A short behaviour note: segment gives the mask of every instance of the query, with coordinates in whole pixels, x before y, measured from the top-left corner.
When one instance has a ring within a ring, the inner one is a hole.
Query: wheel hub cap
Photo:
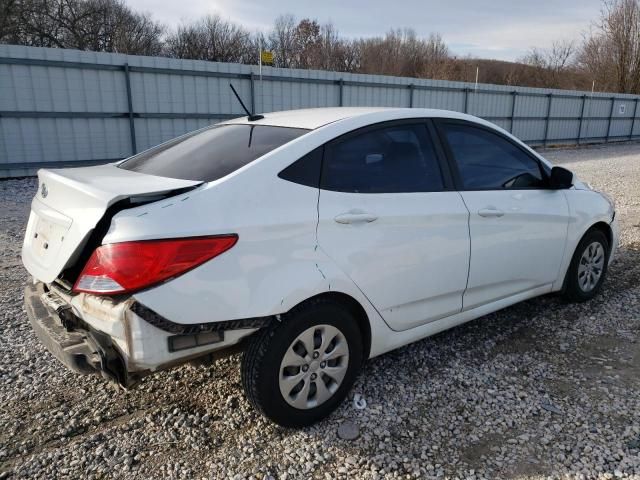
[[[308,409],[317,407],[331,398],[340,386],[346,374],[349,362],[349,350],[347,340],[340,330],[331,325],[324,324],[311,327],[300,334],[289,346],[280,365],[279,378],[279,386],[282,396],[289,405],[299,409]]]
[[[595,288],[601,278],[604,267],[605,257],[605,250],[601,243],[597,242],[593,242],[588,245],[581,256],[578,268],[578,284],[582,291],[589,292]]]

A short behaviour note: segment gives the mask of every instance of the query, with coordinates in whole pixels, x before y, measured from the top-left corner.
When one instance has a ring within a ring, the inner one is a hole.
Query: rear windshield
[[[207,129],[183,136],[142,153],[121,163],[119,167],[128,170],[153,175],[186,180],[213,181],[225,176],[269,152],[310,131],[305,129],[243,124],[214,126]]]

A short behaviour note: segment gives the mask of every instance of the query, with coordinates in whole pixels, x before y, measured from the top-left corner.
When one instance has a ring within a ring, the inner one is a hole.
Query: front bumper
[[[131,386],[137,382],[137,376],[128,374],[123,357],[113,344],[108,336],[95,330],[76,317],[68,310],[57,311],[44,303],[43,296],[46,292],[44,284],[40,283],[27,285],[24,292],[24,302],[26,311],[33,329],[41,343],[46,347],[53,356],[74,372],[82,374],[99,374],[108,379],[116,382],[125,387]]]

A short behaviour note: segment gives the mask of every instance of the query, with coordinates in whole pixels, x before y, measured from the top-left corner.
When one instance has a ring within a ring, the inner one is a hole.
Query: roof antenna
[[[229,85],[237,99],[246,113],[249,121],[254,121],[259,120],[265,118],[263,117],[265,116],[261,115],[252,114],[245,105],[237,92],[232,84],[230,83]]]

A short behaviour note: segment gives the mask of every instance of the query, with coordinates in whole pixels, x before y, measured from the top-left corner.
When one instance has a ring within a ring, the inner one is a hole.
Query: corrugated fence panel
[[[414,91],[414,100],[413,107],[424,108],[430,108],[450,110],[460,111],[464,111],[465,94],[464,92],[454,91],[447,91],[425,90],[419,89]]]
[[[606,138],[607,134],[608,122],[607,120],[599,119],[589,119],[586,121],[587,125],[587,131],[586,136],[591,139],[600,140]]]
[[[608,117],[610,113],[611,109],[611,97],[607,97],[603,98],[593,97],[595,98],[588,99],[586,108],[587,116],[592,117]]]
[[[548,130],[550,134],[548,140],[548,142],[556,143],[558,141],[569,138],[578,138],[579,121],[577,120],[561,119],[549,120],[549,126]]]
[[[548,103],[548,98],[545,96],[527,96],[524,94],[517,94],[517,102],[515,116],[518,117],[545,117],[547,113]]]
[[[129,156],[129,132],[127,124],[118,119],[104,118],[4,118],[0,121],[7,155],[14,163],[44,163],[69,162],[78,159],[113,160]]]
[[[202,120],[194,119],[158,119],[153,118],[149,119],[135,119],[136,133],[138,151],[142,151],[176,137],[201,128],[221,120],[221,119]]]
[[[520,119],[515,122],[514,128],[512,133],[523,141],[528,143],[539,144],[544,137],[545,127],[545,120],[527,119]]]
[[[260,112],[331,106],[374,106],[431,108],[460,111],[485,118],[533,145],[566,144],[629,140],[640,137],[640,126],[637,121],[639,96],[606,94],[446,81],[293,69],[262,68],[262,78],[257,66],[69,50],[0,45],[0,177],[31,174],[39,167],[101,163],[123,158],[185,133],[244,113],[228,86],[231,82],[250,109]]]

